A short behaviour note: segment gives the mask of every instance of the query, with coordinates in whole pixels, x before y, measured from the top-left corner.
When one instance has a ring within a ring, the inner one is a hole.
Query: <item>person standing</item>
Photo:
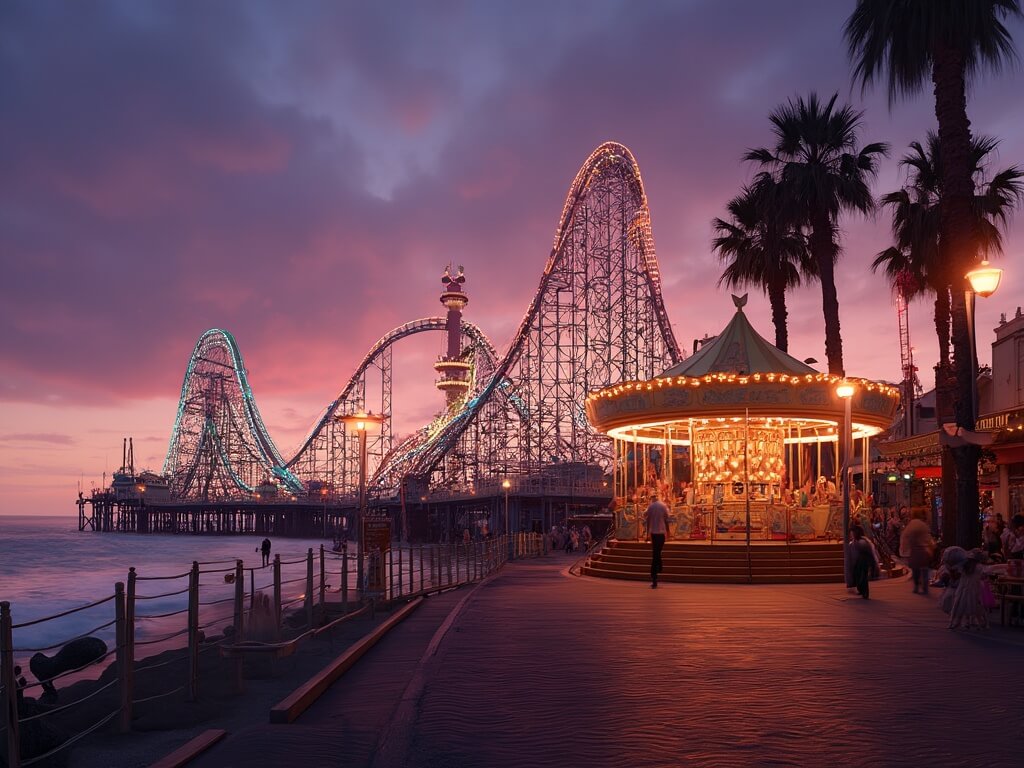
[[[878,567],[876,556],[870,543],[865,537],[865,530],[860,524],[851,526],[853,540],[847,545],[851,548],[852,576],[854,585],[863,599],[869,599],[869,582],[873,573]]]
[[[668,532],[668,507],[658,499],[658,495],[654,493],[645,514],[648,538],[652,546],[651,573],[651,588],[657,588],[658,575],[662,569],[662,552]]]
[[[914,587],[913,592],[927,595],[929,583],[929,568],[934,552],[934,541],[920,511],[915,511],[912,518],[903,530],[900,539],[899,551],[901,556],[907,558],[908,564],[912,572]]]
[[[1003,555],[1005,559],[1024,559],[1024,515],[1016,514],[1011,518],[1010,522],[1001,533],[1001,539]]]
[[[266,537],[262,542],[260,550],[262,555],[262,562],[264,567],[268,566],[270,561],[271,547],[271,541]]]

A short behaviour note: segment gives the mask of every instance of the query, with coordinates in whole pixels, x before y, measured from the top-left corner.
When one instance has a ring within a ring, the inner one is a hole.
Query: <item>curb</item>
[[[270,709],[269,720],[272,724],[291,723],[308,708],[339,678],[355,664],[358,660],[396,625],[403,620],[422,603],[424,598],[420,597],[406,604],[374,630],[356,642],[312,678],[279,703]]]
[[[228,731],[217,729],[210,729],[189,741],[171,753],[151,764],[149,768],[180,768],[193,760],[225,737]]]
[[[469,602],[479,589],[501,575],[501,570],[478,582],[470,592],[457,603],[433,635],[410,680],[389,722],[378,740],[370,766],[405,765],[412,739],[417,708],[426,686],[428,664],[432,661],[445,637]]]

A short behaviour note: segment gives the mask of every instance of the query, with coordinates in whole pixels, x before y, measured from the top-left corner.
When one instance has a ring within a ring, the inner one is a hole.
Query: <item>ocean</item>
[[[194,559],[212,571],[232,569],[235,559],[243,559],[246,570],[246,592],[266,590],[272,583],[272,569],[260,569],[261,555],[255,551],[263,536],[212,536],[78,532],[76,517],[0,516],[0,601],[10,601],[13,624],[23,624],[100,600],[113,594],[115,582],[127,582],[128,568],[134,566],[139,577],[137,595],[150,597],[136,602],[139,657],[185,641],[180,636],[163,643],[158,639],[181,629],[185,616],[175,613],[187,605],[187,594],[161,596],[187,587],[187,578],[151,580],[145,578],[187,573]],[[57,619],[13,630],[17,662],[24,663],[37,649],[51,655],[65,642],[84,633],[100,637],[113,649],[114,626],[93,630],[114,619],[114,605],[112,601]],[[235,587],[225,582],[223,572],[211,572],[201,577],[201,601],[212,604],[201,611],[201,620],[213,631],[231,621],[231,596]],[[316,554],[324,540],[272,538],[273,554],[280,554],[283,560],[300,560],[311,547]],[[304,593],[305,562],[283,566],[282,580],[291,582],[284,587],[283,603],[296,599]],[[338,563],[330,562],[330,570],[338,571]],[[336,587],[339,574],[332,579]]]

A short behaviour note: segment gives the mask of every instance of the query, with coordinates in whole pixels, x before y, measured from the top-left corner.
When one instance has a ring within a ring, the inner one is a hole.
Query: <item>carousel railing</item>
[[[750,502],[750,539],[757,541],[816,541],[841,539],[842,505],[836,501],[809,505],[805,507],[756,500]],[[670,540],[680,541],[733,542],[747,537],[747,501],[731,500],[712,504],[692,504],[670,503]],[[645,539],[644,516],[646,503],[636,504],[629,502],[615,510],[615,538],[623,541]]]

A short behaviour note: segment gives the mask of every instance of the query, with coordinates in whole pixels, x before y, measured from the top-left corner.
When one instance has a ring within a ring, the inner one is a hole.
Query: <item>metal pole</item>
[[[844,402],[844,417],[843,424],[844,438],[843,442],[844,448],[843,465],[847,468],[843,473],[843,539],[842,543],[843,549],[844,578],[847,588],[853,585],[849,550],[850,506],[849,459],[848,452],[850,445],[852,427],[851,423],[852,419],[852,397],[845,397]]]
[[[199,659],[199,567],[198,562],[193,561],[189,576],[188,631],[189,675],[189,701],[196,701],[198,697]]]
[[[18,701],[18,683],[14,672],[13,625],[9,602],[3,600],[0,604],[0,678],[5,692],[4,699],[7,751],[6,759],[9,768],[17,768],[21,765],[20,754]]]
[[[744,485],[745,507],[746,523],[745,527],[746,531],[746,548],[748,571],[748,580],[752,582],[751,536],[750,534],[751,520],[750,500],[749,467],[748,455],[749,451],[749,409],[745,407],[744,428],[744,449],[743,453],[744,461]]]
[[[359,440],[359,513],[358,532],[359,540],[357,576],[359,589],[360,599],[363,597],[364,577],[363,551],[364,547],[364,531],[363,526],[366,510],[366,429],[358,430]]]
[[[978,368],[976,342],[975,295],[974,290],[966,290],[965,299],[970,351],[971,377],[971,398],[967,414],[967,423],[969,428],[974,429],[978,407],[977,382],[977,374]]]

